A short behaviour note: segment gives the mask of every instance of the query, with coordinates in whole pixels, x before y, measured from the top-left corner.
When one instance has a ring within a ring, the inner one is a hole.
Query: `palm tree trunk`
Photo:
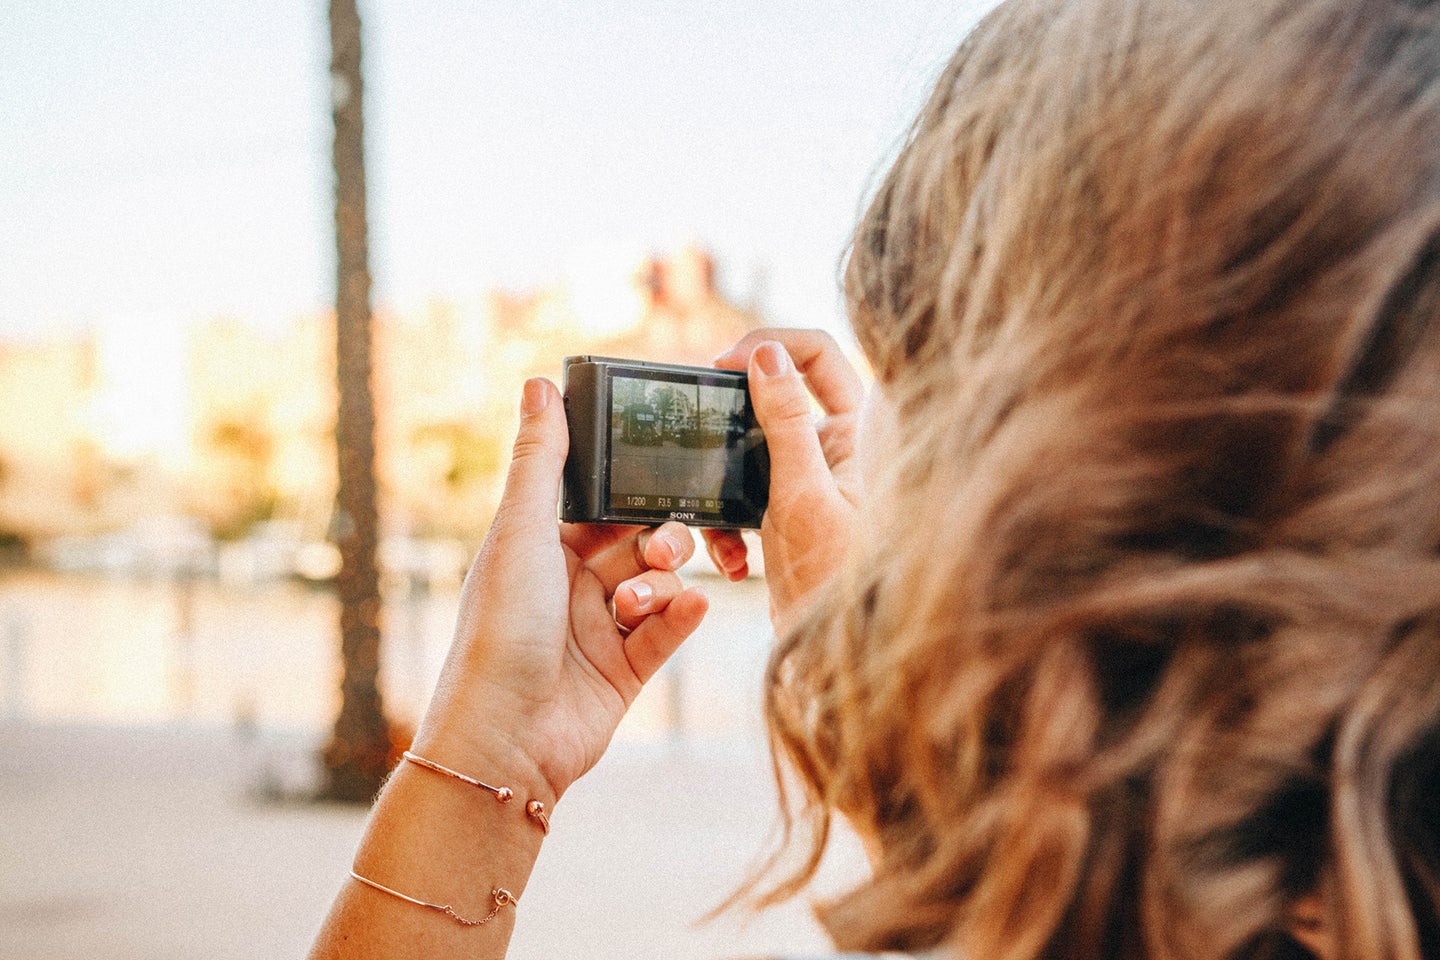
[[[376,557],[378,533],[375,474],[375,428],[371,387],[372,347],[363,128],[360,19],[355,0],[329,0],[332,61],[330,72],[334,126],[335,216],[337,251],[337,372],[339,399],[336,432],[339,482],[334,532],[343,560],[336,584],[340,607],[340,633],[343,667],[341,708],[322,756],[326,774],[322,794],[327,799],[362,803],[373,798],[389,768],[390,738],[378,687],[381,605]]]

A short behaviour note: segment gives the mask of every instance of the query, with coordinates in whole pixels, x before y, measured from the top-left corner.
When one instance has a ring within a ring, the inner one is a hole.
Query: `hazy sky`
[[[757,0],[711,3],[449,0],[408,3],[363,2],[373,265],[377,305],[411,309],[433,296],[468,299],[491,285],[526,287],[697,239],[716,251],[728,289],[743,297],[763,269],[766,307],[782,323],[834,323],[836,263],[862,197],[962,34],[989,2],[914,0],[809,3]],[[0,336],[96,325],[143,331],[224,313],[271,324],[329,302],[333,290],[325,4],[288,0],[155,0],[110,4],[37,1],[6,4],[0,25]]]

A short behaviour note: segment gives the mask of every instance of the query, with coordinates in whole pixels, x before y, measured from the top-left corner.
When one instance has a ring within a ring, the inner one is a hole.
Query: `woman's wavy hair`
[[[836,811],[878,842],[874,878],[817,909],[843,949],[918,949],[947,942],[970,960],[1303,957],[1289,931],[1297,901],[1318,895],[1342,958],[1440,958],[1440,5],[1416,0],[1008,0],[963,41],[856,231],[844,279],[854,325],[897,422],[869,489],[847,562],[798,624],[782,634],[768,673],[767,716],[776,753],[806,794],[785,822],[813,827],[805,866],[769,891],[771,901],[795,894],[814,876]]]

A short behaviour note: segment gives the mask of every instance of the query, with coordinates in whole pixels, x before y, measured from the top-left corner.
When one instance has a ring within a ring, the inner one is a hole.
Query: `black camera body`
[[[564,399],[570,439],[561,507],[562,521],[656,525],[672,519],[694,526],[721,528],[759,528],[768,499],[769,461],[763,435],[755,420],[745,372],[589,356],[567,357],[564,362]]]

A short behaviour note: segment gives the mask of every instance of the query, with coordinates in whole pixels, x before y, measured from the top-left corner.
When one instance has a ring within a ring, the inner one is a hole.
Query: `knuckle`
[[[522,431],[517,437],[513,449],[514,459],[527,459],[543,455],[547,452],[547,446],[543,437],[528,431]]]
[[[804,396],[793,392],[776,398],[770,410],[771,418],[777,422],[788,425],[794,425],[802,422],[808,426],[812,419],[811,409],[808,399]]]

